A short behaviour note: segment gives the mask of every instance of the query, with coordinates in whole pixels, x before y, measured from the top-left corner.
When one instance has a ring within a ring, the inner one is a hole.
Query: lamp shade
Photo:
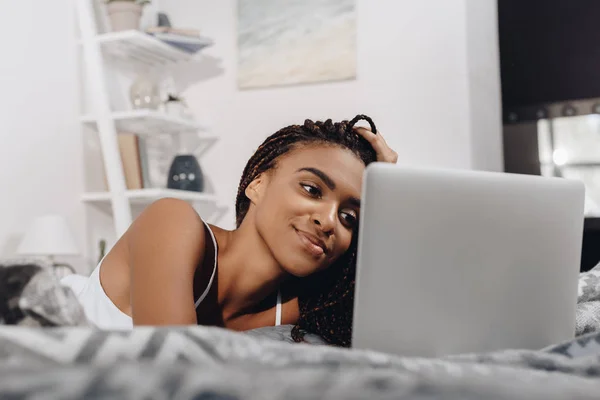
[[[79,253],[71,231],[65,218],[59,215],[47,215],[35,219],[25,234],[17,250],[18,253],[24,255],[41,256],[77,255]]]

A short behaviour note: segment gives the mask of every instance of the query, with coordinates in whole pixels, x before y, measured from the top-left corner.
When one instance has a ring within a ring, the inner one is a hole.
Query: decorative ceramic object
[[[204,179],[202,171],[196,157],[190,154],[180,154],[175,157],[171,165],[169,172],[167,186],[170,189],[186,190],[190,191],[201,192],[204,190]]]
[[[150,1],[124,0],[107,0],[107,9],[111,27],[113,31],[136,30],[139,29],[143,6]]]
[[[168,114],[180,118],[192,118],[187,105],[184,100],[177,96],[173,95],[169,95],[167,99],[164,104],[164,111]]]
[[[160,90],[154,80],[147,76],[139,76],[132,84],[130,88],[130,99],[133,109],[153,109],[155,110],[159,108],[161,103]]]

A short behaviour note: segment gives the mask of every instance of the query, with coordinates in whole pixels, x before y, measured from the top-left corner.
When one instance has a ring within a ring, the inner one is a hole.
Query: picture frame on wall
[[[237,6],[238,20],[238,88],[245,89],[350,80],[356,79],[356,0],[300,0],[289,1],[271,0],[238,0]]]

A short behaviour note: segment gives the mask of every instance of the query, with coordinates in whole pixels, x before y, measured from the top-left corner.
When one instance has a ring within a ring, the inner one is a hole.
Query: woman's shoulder
[[[192,205],[182,200],[171,198],[162,198],[149,205],[134,221],[127,232],[129,245],[149,243],[155,244],[159,241],[164,248],[169,248],[171,243],[174,247],[181,246],[203,249],[207,240],[203,221]]]
[[[192,206],[181,200],[166,198],[152,203],[136,218],[126,233],[127,239],[126,243],[131,282],[130,286],[132,317],[135,325],[183,325],[195,323],[196,315],[193,302],[188,301],[193,296],[192,287],[189,283],[193,281],[198,266],[202,264],[205,256],[206,235],[203,222]]]
[[[170,212],[184,213],[189,215],[187,216],[195,215],[199,219],[201,219],[191,204],[186,201],[180,199],[167,197],[156,200],[157,201],[152,202],[144,211],[144,213],[149,211],[158,212]]]
[[[192,225],[203,224],[202,220],[191,204],[183,200],[172,198],[162,198],[150,204],[139,216],[154,219],[154,220],[167,223],[171,220],[177,220],[180,222],[186,222]]]

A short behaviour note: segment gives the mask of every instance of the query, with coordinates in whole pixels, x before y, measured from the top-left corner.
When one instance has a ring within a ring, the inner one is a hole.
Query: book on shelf
[[[171,164],[177,152],[177,143],[172,135],[153,135],[140,137],[139,143],[140,151],[140,162],[142,170],[142,177],[144,188],[162,188],[166,187]]]
[[[195,53],[208,46],[212,45],[212,41],[206,38],[200,37],[199,32],[192,34],[192,31],[180,30],[166,27],[163,29],[153,28],[146,30],[146,33],[169,45],[189,53]]]
[[[140,156],[139,139],[138,135],[126,133],[118,135],[119,147],[124,175],[126,183],[127,190],[143,189],[142,169],[140,161]]]
[[[172,135],[165,135],[147,136],[124,132],[119,132],[118,136],[119,151],[127,190],[158,188],[165,188],[167,184],[167,178],[171,163],[177,152],[177,144]],[[101,190],[105,191],[109,189],[100,149],[98,144],[93,144],[87,151],[94,159],[96,163],[100,162],[103,167],[96,174],[101,173],[103,185]],[[94,170],[93,164],[90,164],[90,170]],[[95,179],[91,175],[88,179]]]
[[[128,133],[120,133],[118,136],[119,151],[127,190],[134,190],[144,188],[143,181],[142,169],[140,161],[140,156],[139,135]],[[104,186],[107,191],[109,187],[106,174],[103,175]]]
[[[165,26],[156,26],[154,27],[150,27],[146,29],[147,33],[155,34],[160,33],[169,33],[178,35],[182,36],[186,36],[199,37],[200,35],[200,31],[195,29],[188,29],[176,28]]]

